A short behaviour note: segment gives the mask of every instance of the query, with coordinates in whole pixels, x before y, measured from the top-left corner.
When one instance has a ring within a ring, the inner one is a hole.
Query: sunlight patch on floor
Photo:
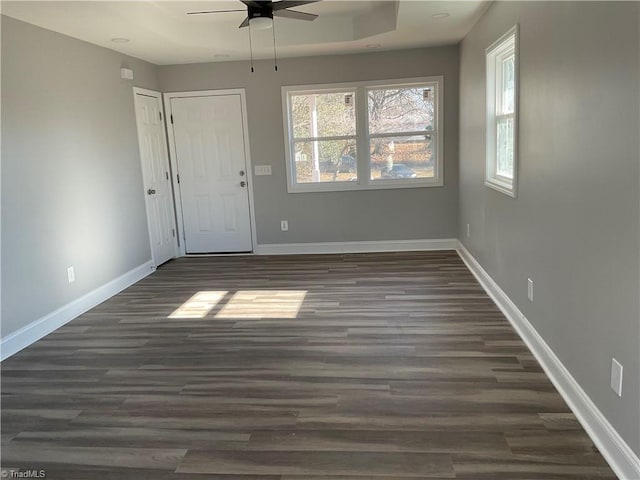
[[[174,311],[168,318],[180,318],[184,319],[189,318],[203,318],[227,295],[228,291],[200,291],[195,294]]]
[[[244,319],[283,318],[297,318],[298,314],[307,294],[307,290],[243,290],[235,293],[222,309],[215,316],[215,318],[222,319]]]

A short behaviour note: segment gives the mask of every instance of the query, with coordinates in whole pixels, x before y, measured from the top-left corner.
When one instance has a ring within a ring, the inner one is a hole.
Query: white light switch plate
[[[256,176],[271,175],[272,175],[271,165],[256,165],[254,170]]]

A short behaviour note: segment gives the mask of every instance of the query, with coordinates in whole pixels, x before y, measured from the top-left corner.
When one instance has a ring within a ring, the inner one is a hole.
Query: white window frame
[[[517,24],[485,50],[486,62],[486,156],[485,185],[509,196],[515,198],[517,191],[518,161],[518,127],[519,67],[519,42],[518,25]],[[497,173],[497,125],[499,118],[513,117],[513,179]],[[514,113],[502,114],[501,107],[502,76],[501,59],[512,54],[514,58]]]
[[[428,187],[443,186],[444,138],[444,110],[443,106],[444,88],[444,76],[439,76],[378,81],[339,83],[282,87],[282,101],[287,183],[287,193],[347,191]],[[433,132],[435,139],[434,177],[428,178],[370,180],[370,159],[369,149],[370,139],[382,136],[396,136],[423,135],[425,132],[401,132],[393,134],[369,134],[368,119],[368,88],[408,88],[417,86],[426,86],[432,88],[434,99],[434,119]],[[302,183],[295,183],[295,154],[292,119],[290,115],[290,99],[292,94],[316,94],[338,92],[346,90],[354,91],[354,107],[356,111],[356,129],[357,181]]]

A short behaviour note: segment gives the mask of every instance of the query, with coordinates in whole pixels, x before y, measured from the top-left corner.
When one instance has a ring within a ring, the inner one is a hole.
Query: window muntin
[[[486,55],[487,81],[487,143],[485,184],[495,189],[511,196],[515,196],[517,162],[517,89],[518,85],[517,66],[517,28],[514,27],[488,49]]]
[[[442,91],[442,76],[430,78],[383,82],[362,82],[337,85],[294,87],[283,87],[283,113],[285,117],[285,138],[287,154],[287,183],[289,192],[322,191],[417,187],[442,185],[442,133],[437,127],[443,121],[438,99]]]

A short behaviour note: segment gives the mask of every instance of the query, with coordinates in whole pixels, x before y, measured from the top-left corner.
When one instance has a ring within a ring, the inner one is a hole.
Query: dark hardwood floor
[[[303,256],[182,258],[164,265],[154,274],[2,363],[2,466],[46,471],[48,479],[388,480],[395,479],[552,480],[616,478],[517,334],[454,252]]]

